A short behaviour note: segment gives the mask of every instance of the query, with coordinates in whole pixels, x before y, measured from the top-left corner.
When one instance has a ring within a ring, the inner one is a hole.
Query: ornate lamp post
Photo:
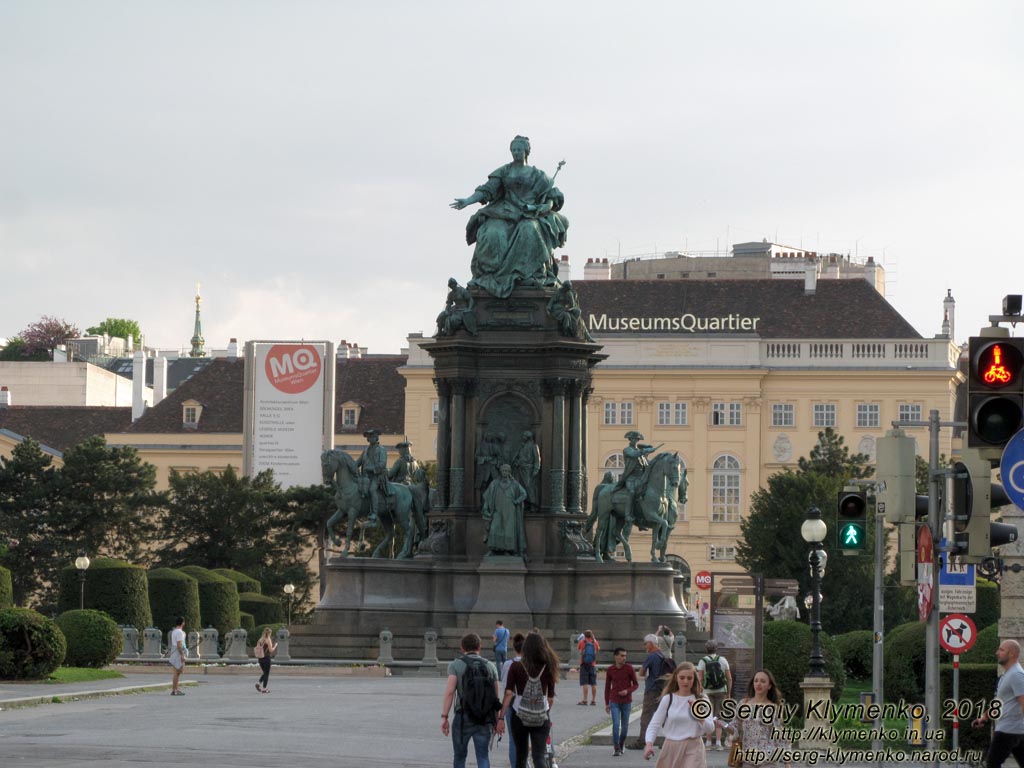
[[[295,586],[289,582],[288,584],[284,585],[283,590],[286,596],[288,624],[289,629],[290,628],[292,596],[295,590]]]
[[[828,557],[822,546],[822,542],[827,534],[827,528],[817,507],[811,507],[801,527],[801,537],[812,546],[808,558],[812,583],[810,626],[812,634],[812,644],[808,676],[813,678],[827,677],[820,643],[821,621],[820,613],[821,595],[821,581],[824,576]]]
[[[84,609],[84,601],[85,589],[86,573],[90,565],[90,560],[87,556],[84,551],[80,551],[78,556],[74,562],[76,568],[78,569],[80,585],[80,609]]]

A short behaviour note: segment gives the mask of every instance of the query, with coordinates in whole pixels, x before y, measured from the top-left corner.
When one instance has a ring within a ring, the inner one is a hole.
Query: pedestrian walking
[[[500,670],[507,660],[507,646],[510,634],[509,630],[503,626],[503,620],[497,620],[495,630],[492,636],[496,667]]]
[[[663,678],[671,673],[675,668],[674,662],[666,657],[659,649],[657,635],[652,633],[645,636],[644,645],[646,656],[641,668],[640,677],[644,679],[644,695],[642,705],[640,732],[636,741],[630,743],[626,748],[639,750],[644,748],[644,736],[653,715],[659,703],[664,682]]]
[[[490,768],[489,751],[491,736],[495,728],[496,713],[500,708],[497,670],[492,662],[485,660],[480,654],[482,643],[480,636],[475,633],[469,633],[460,640],[464,656],[451,662],[448,667],[448,677],[441,716],[441,733],[446,736],[451,735],[454,755],[453,768],[465,768],[469,742],[473,742],[478,768]],[[454,699],[455,705],[454,714],[449,715]],[[503,724],[498,724],[499,732],[503,729]]]
[[[1005,669],[1004,673],[999,679],[996,690],[996,696],[1001,708],[997,715],[992,708],[971,722],[974,728],[982,728],[990,721],[994,721],[995,725],[986,759],[986,768],[1000,768],[1011,753],[1019,765],[1024,766],[1024,715],[1021,710],[1024,705],[1024,669],[1019,662],[1021,647],[1016,640],[1003,640],[996,650],[997,662]],[[993,712],[991,718],[988,712]]]
[[[172,686],[171,695],[185,695],[185,692],[180,689],[179,684],[180,677],[183,672],[187,657],[186,636],[183,628],[185,621],[184,617],[176,617],[175,626],[170,635],[170,646],[168,660],[172,668]]]
[[[625,648],[619,647],[613,650],[614,663],[606,669],[605,698],[606,712],[611,715],[614,756],[621,756],[628,733],[628,728],[632,702],[632,694],[639,686],[635,670],[632,665],[627,663],[627,652]]]
[[[784,725],[781,719],[783,701],[781,693],[771,672],[765,668],[755,673],[748,685],[747,697],[741,700],[736,719],[726,725],[716,721],[716,730],[722,725],[739,738],[743,753],[772,754],[776,748],[790,748],[789,743],[772,735],[781,733]],[[759,762],[758,766],[774,767],[776,762]],[[742,705],[751,705],[743,709]]]
[[[596,661],[600,645],[593,632],[588,629],[580,636],[577,647],[580,654],[579,667],[579,681],[582,699],[577,703],[581,705],[587,705],[587,688],[590,687],[590,705],[596,705],[597,676]]]
[[[659,731],[664,732],[664,741],[655,768],[706,768],[706,752],[702,737],[713,730],[713,722],[710,712],[710,703],[702,693],[695,666],[689,662],[682,662],[676,668],[661,694],[658,706],[645,733],[644,758],[649,759],[654,755],[654,743]],[[699,701],[703,702],[705,706],[694,706]]]
[[[536,763],[537,757],[545,754],[551,724],[550,712],[555,696],[555,685],[559,678],[559,659],[544,637],[538,633],[530,632],[524,641],[521,660],[512,664],[508,673],[501,714],[498,724],[499,734],[504,731],[504,716],[510,706],[513,710],[511,729],[516,748],[516,763],[514,768],[526,768],[529,747],[532,751]]]
[[[514,662],[521,661],[525,635],[518,632],[512,637],[512,642],[514,657],[505,662],[500,672],[499,691],[504,692],[507,681],[508,672]],[[509,753],[509,763],[513,768],[516,764],[516,751],[515,742],[511,737],[511,720],[514,712],[510,708],[505,712],[504,719],[508,735]]]
[[[267,686],[269,680],[272,654],[276,652],[277,646],[273,641],[271,627],[266,627],[254,648],[254,654],[262,673],[256,685],[256,690],[262,693],[269,693]]]
[[[721,710],[732,689],[733,680],[728,660],[724,657],[717,654],[718,646],[716,640],[708,640],[705,644],[706,655],[700,659],[696,666],[699,680],[705,693],[711,701],[715,718],[715,749],[721,752],[724,748],[722,743]]]

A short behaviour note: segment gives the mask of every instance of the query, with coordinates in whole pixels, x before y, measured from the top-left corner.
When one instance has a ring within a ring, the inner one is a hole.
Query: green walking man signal
[[[866,521],[867,503],[866,494],[855,487],[846,488],[838,494],[837,548],[844,554],[856,555],[866,547]]]

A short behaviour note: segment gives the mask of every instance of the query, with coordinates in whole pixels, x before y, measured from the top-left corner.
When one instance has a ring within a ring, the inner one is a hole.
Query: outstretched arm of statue
[[[460,210],[474,203],[481,202],[485,199],[483,195],[480,191],[474,192],[474,194],[467,198],[457,198],[449,206],[456,210]]]

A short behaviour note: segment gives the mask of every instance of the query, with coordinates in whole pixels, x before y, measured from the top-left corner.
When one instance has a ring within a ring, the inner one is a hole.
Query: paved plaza
[[[160,685],[169,681],[169,674],[130,674],[124,679],[72,685],[17,684],[0,682],[0,764],[7,768],[55,768],[62,765],[102,765],[106,768],[135,768],[141,766],[224,766],[308,768],[330,766],[451,766],[451,742],[439,732],[444,677],[374,677],[272,673],[269,694],[259,695],[254,688],[257,672],[246,675],[190,675],[185,697],[171,697],[168,689],[74,700],[72,693]],[[639,750],[614,759],[610,745],[583,745],[593,731],[608,724],[602,707],[577,706],[578,686],[572,679],[561,686],[552,717],[554,740],[559,744],[560,768],[646,765]],[[506,740],[492,750],[492,764],[497,768],[508,766]],[[61,702],[12,708],[12,700],[26,698],[59,698]],[[709,766],[725,766],[725,753],[709,753]]]

